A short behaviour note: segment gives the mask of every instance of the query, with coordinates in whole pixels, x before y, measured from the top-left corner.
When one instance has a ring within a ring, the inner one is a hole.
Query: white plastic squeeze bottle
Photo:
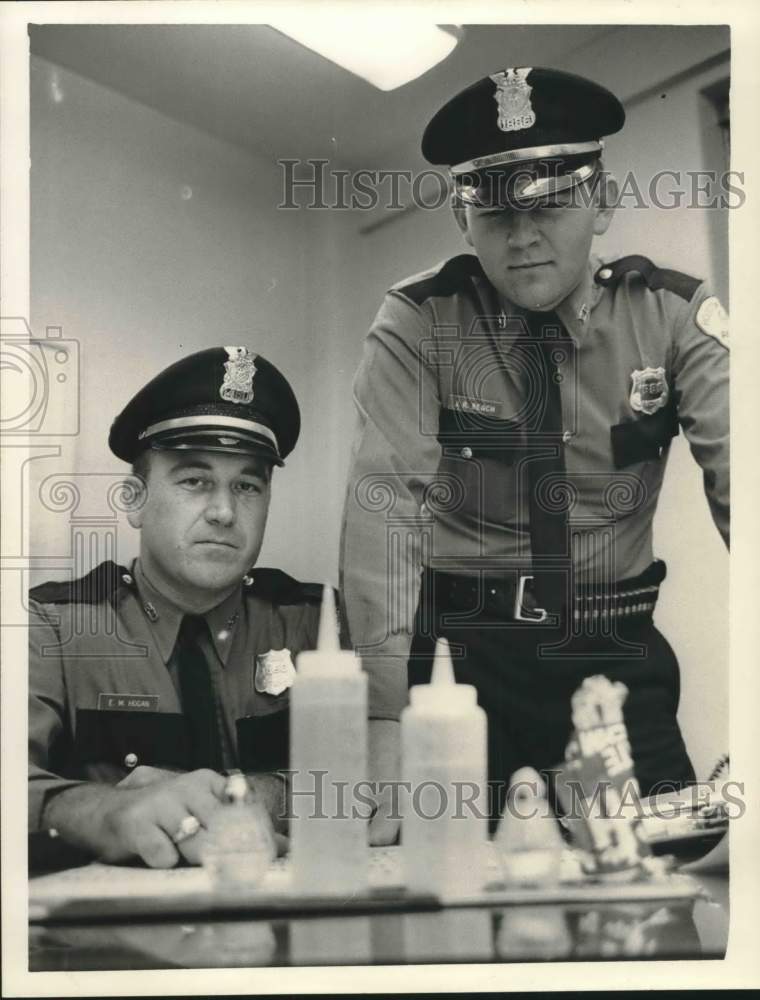
[[[485,712],[478,706],[475,686],[456,683],[448,643],[439,638],[436,648],[431,684],[411,687],[410,704],[403,712],[401,719],[403,777],[412,787],[403,797],[402,845],[406,886],[409,890],[437,895],[444,899],[458,899],[479,894],[485,888],[488,802],[487,783],[487,724]]]
[[[291,690],[290,755],[292,810],[290,837],[294,892],[308,895],[349,895],[366,890],[368,877],[367,808],[356,796],[357,786],[367,780],[367,678],[355,653],[341,649],[332,587],[324,586],[317,649],[300,653],[297,659],[297,674]],[[360,797],[367,789],[358,788]]]
[[[505,880],[508,885],[537,885],[550,886],[559,884],[563,850],[563,842],[559,827],[548,802],[545,782],[539,773],[530,767],[522,767],[512,775],[506,804],[494,840],[502,864]]]
[[[277,854],[275,838],[270,818],[264,806],[249,789],[245,776],[240,771],[230,775],[225,788],[226,804],[214,813],[209,823],[207,841],[200,858],[215,888],[227,892],[244,892],[258,884],[264,877]]]

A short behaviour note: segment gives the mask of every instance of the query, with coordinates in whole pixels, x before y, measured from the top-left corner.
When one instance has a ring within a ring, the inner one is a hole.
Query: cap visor
[[[273,444],[264,438],[251,434],[232,434],[223,430],[207,430],[165,432],[157,434],[146,439],[144,444],[154,450],[191,450],[206,451],[229,454],[254,454],[264,456],[278,466],[285,465]]]
[[[592,177],[595,170],[594,164],[584,164],[571,170],[561,168],[538,171],[529,169],[492,170],[458,179],[457,193],[463,203],[484,208],[529,208],[534,206],[536,201],[576,188]],[[570,198],[568,205],[585,205],[586,201]]]

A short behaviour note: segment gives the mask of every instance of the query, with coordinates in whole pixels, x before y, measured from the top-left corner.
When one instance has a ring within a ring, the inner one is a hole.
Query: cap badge
[[[528,84],[526,78],[532,67],[518,69],[509,68],[490,77],[497,88],[494,98],[498,106],[498,128],[504,132],[517,131],[529,128],[536,123],[536,116],[532,108],[530,97],[532,89]]]
[[[632,387],[629,399],[631,407],[635,411],[650,415],[665,406],[669,397],[669,391],[664,368],[660,367],[656,368],[648,367],[642,370],[634,370],[631,375]]]
[[[271,650],[256,657],[254,684],[256,692],[277,696],[282,693],[292,685],[296,673],[289,648],[285,648],[278,650]]]
[[[253,380],[257,370],[255,366],[255,355],[249,354],[247,347],[225,346],[229,359],[224,363],[225,373],[223,382],[220,388],[220,396],[223,400],[238,404],[248,404],[254,399]]]

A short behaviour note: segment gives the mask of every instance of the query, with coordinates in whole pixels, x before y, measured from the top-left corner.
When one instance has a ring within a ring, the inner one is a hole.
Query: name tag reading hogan
[[[108,693],[99,693],[97,706],[98,710],[113,711],[154,711],[158,709],[159,695],[143,695]]]

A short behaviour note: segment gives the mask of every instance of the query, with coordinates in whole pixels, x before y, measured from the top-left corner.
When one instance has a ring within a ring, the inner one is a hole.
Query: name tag
[[[500,417],[503,411],[504,404],[498,401],[494,401],[461,396],[452,394],[449,397],[448,405],[450,409],[462,412],[474,413],[494,417]]]
[[[97,707],[100,711],[157,711],[159,702],[159,695],[142,695],[107,693],[99,693]]]

